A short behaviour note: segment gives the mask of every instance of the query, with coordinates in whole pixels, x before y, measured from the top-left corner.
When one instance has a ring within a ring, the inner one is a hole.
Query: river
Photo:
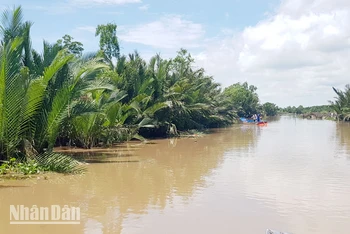
[[[264,233],[267,228],[298,234],[349,234],[350,226],[350,124],[323,120],[308,120],[296,118],[292,116],[284,116],[269,122],[268,126],[236,125],[228,128],[215,130],[210,134],[193,138],[150,140],[147,144],[136,142],[125,143],[109,149],[94,149],[86,156],[89,162],[86,173],[73,176],[49,175],[48,179],[38,178],[21,181],[0,181],[0,233],[55,234],[98,234],[102,233],[125,234],[191,234],[195,233],[210,234],[231,234],[235,233],[254,234]],[[54,205],[66,205],[79,207],[81,211],[80,225],[28,225],[10,224],[10,205],[19,205],[44,207]],[[74,153],[68,149],[63,152]]]

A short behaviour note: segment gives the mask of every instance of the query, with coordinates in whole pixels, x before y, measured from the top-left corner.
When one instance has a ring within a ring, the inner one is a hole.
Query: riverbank
[[[66,146],[55,147],[52,154],[61,157],[57,160],[51,159],[49,162],[44,160],[40,157],[23,161],[13,158],[8,161],[2,161],[0,167],[0,180],[13,180],[38,179],[48,179],[50,175],[57,173],[66,174],[78,174],[86,170],[86,166],[90,163],[98,163],[107,159],[105,158],[118,157],[120,154],[119,150],[125,151],[124,146],[131,143],[135,143],[135,146],[147,144],[152,144],[152,139],[147,139],[143,138],[120,142],[109,146],[98,146],[87,149],[86,148]],[[156,139],[167,139],[171,138],[175,139],[182,138],[199,138],[211,133],[212,129],[207,129],[201,131],[197,130],[179,131],[177,136],[158,138]],[[91,157],[87,159],[85,156]],[[97,157],[90,158],[95,155]]]
[[[0,175],[6,178],[24,178],[45,173],[50,172],[65,174],[78,174],[84,172],[85,170],[82,163],[71,157],[60,153],[53,152],[51,153],[46,153],[34,156],[31,158],[22,159],[11,158],[7,161],[2,161],[2,164],[0,166]]]

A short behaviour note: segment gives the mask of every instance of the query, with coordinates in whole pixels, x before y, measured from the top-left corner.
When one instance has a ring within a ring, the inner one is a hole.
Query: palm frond
[[[48,171],[52,171],[61,173],[72,174],[81,173],[85,171],[86,169],[81,163],[71,157],[62,154],[56,153],[46,153],[35,156],[35,160],[39,163],[38,164],[44,168]]]

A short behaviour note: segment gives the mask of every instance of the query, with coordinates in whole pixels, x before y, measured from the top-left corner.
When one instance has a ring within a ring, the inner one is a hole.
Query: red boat
[[[257,125],[260,126],[267,126],[267,122],[258,122]]]

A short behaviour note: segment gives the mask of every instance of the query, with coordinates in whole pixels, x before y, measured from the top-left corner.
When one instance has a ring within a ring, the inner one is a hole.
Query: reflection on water
[[[146,216],[149,212],[163,210],[170,206],[176,209],[190,203],[192,198],[211,185],[207,178],[213,175],[222,163],[225,151],[233,148],[244,149],[255,144],[257,133],[256,129],[237,126],[230,130],[219,130],[213,134],[197,138],[156,140],[151,144],[125,144],[112,149],[94,149],[84,155],[87,162],[91,163],[88,167],[88,172],[82,176],[72,176],[51,178],[47,181],[22,182],[18,181],[5,183],[28,184],[32,186],[28,189],[13,189],[5,193],[0,192],[0,210],[6,211],[1,213],[1,226],[5,226],[5,231],[16,230],[23,230],[18,227],[8,226],[8,205],[13,204],[22,204],[43,206],[51,204],[67,204],[82,207],[82,225],[78,227],[58,227],[53,228],[47,227],[26,227],[26,232],[39,233],[43,230],[60,233],[64,232],[73,233],[111,233],[130,233],[130,229],[137,229],[137,225],[126,225]],[[71,151],[63,149],[56,150],[66,152],[76,155],[81,154],[82,150]]]
[[[286,117],[265,129],[254,152],[255,159],[250,161],[237,158],[233,149],[228,155],[224,165],[232,170],[230,174],[235,187],[244,196],[259,202],[272,211],[264,211],[272,215],[279,214],[278,218],[269,222],[278,229],[289,230],[294,233],[347,233],[350,227],[350,200],[348,196],[350,192],[350,164],[343,160],[335,158],[343,151],[339,146],[339,139],[335,141],[332,137],[337,130],[336,123],[329,121],[312,121]],[[347,133],[350,129],[342,129]]]
[[[52,176],[47,180],[12,181],[0,182],[0,221],[1,233],[150,233],[252,233],[264,233],[267,228],[288,231],[294,233],[347,233],[350,228],[350,179],[350,162],[344,156],[349,154],[350,126],[329,121],[304,120],[291,117],[283,117],[274,120],[270,119],[267,127],[260,127],[253,125],[236,125],[231,128],[217,130],[212,134],[197,138],[153,140],[151,144],[132,143],[119,145],[110,149],[94,149],[82,156],[89,162],[87,174],[77,176]],[[9,226],[9,204],[17,204],[45,206],[53,204],[77,206],[81,207],[82,219],[81,225],[55,226],[36,225],[26,226]],[[83,150],[73,151],[61,149],[66,152],[81,156]]]
[[[339,121],[341,122],[337,122],[336,127],[336,141],[338,142],[339,146],[339,157],[342,156],[348,157],[350,160],[350,153],[349,155],[350,149],[350,123]]]

